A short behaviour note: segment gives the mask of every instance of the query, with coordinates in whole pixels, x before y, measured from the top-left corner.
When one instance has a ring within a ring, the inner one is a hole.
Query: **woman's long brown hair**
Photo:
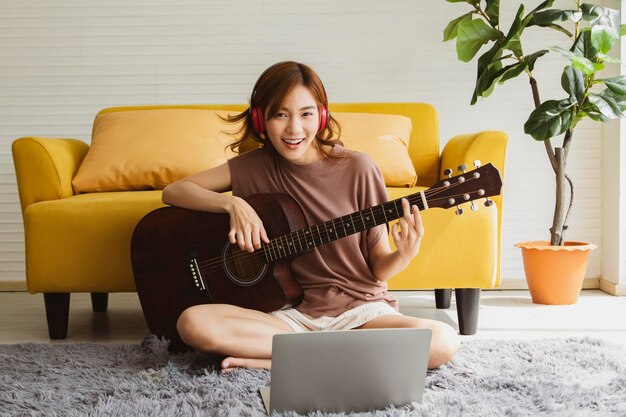
[[[255,85],[250,100],[250,108],[258,107],[262,109],[264,115],[272,115],[278,111],[283,101],[295,86],[301,85],[307,88],[312,94],[316,102],[318,109],[322,107],[328,107],[328,101],[325,89],[318,75],[307,65],[292,61],[284,61],[275,64],[266,69],[260,76]],[[266,137],[252,129],[252,116],[249,109],[241,113],[227,117],[226,121],[233,123],[243,122],[242,127],[234,133],[236,141],[229,146],[232,151],[239,152],[242,146],[251,138],[263,147],[266,143]],[[326,128],[317,132],[316,137],[318,148],[325,158],[335,158],[322,145],[344,144],[339,140],[341,133],[341,127],[331,114]]]

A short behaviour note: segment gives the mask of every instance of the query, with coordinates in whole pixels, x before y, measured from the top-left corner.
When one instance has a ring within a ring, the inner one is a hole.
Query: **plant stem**
[[[563,245],[563,232],[568,229],[567,222],[573,204],[574,194],[573,183],[570,177],[565,173],[566,161],[573,133],[572,129],[568,129],[564,137],[563,148],[559,148],[553,149],[550,139],[544,140],[544,145],[549,159],[556,177],[556,200],[553,221],[553,225],[550,230],[551,234],[551,245],[559,246]],[[534,103],[536,109],[541,103],[537,83],[531,72],[527,70],[533,96]],[[565,197],[565,188],[564,179],[568,182],[570,190],[570,197],[567,211],[563,210],[563,205]]]
[[[565,178],[565,169],[566,165],[565,156],[562,148],[557,147],[555,150],[555,157],[557,162],[556,185],[556,202],[552,228],[550,229],[551,235],[551,245],[556,246],[561,246],[563,241],[563,226],[565,218],[565,209],[564,211],[563,206],[565,195],[565,188],[564,184]]]
[[[526,70],[529,77],[529,81],[531,86],[535,108],[539,107],[541,103],[536,79],[535,79],[530,71]],[[550,138],[543,141],[549,160],[556,175],[557,171],[557,162],[555,157],[555,153],[552,146]]]
[[[574,194],[574,190],[573,183],[569,175],[565,174],[565,177],[569,184],[570,190],[570,198],[568,208],[563,223],[563,234],[568,228],[568,220],[572,206],[573,206]],[[564,243],[563,236],[562,234],[562,244]]]
[[[483,17],[493,28],[497,30],[497,28],[495,24],[494,26],[491,20],[482,9],[482,8],[480,5],[480,3],[476,4],[474,4],[474,5],[476,12],[477,13]]]

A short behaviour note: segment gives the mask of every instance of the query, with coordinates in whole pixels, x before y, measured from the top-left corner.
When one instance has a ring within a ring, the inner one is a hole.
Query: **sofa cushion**
[[[72,182],[74,193],[109,191],[162,189],[168,184],[188,175],[223,164],[229,158],[235,155],[227,146],[234,140],[227,132],[232,132],[238,128],[222,120],[219,116],[225,117],[230,112],[201,109],[149,109],[98,114],[94,122],[91,146]]]
[[[101,113],[95,118],[91,145],[72,182],[75,194],[91,192],[160,189],[181,178],[219,165],[235,155],[227,146],[233,142],[233,136],[227,133],[237,131],[240,126],[234,126],[220,119],[233,112],[206,109],[182,109],[165,108],[159,109],[133,110]],[[342,112],[335,112],[334,116],[342,126],[342,140],[346,147],[369,154],[380,168],[387,186],[411,187],[416,183],[417,175],[408,152],[411,129],[411,118],[398,115]]]
[[[387,186],[398,187],[411,187],[415,185],[417,179],[417,175],[409,154],[408,150],[412,127],[410,118],[399,115],[343,112],[333,112],[333,116],[340,124],[342,129],[341,140],[347,148],[364,152],[371,156],[381,171]]]

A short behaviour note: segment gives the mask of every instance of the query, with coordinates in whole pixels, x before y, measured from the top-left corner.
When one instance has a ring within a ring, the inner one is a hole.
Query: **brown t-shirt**
[[[325,159],[304,165],[293,164],[282,158],[271,145],[245,153],[229,160],[233,195],[243,197],[256,193],[283,193],[291,195],[300,205],[308,225],[314,225],[389,201],[382,175],[372,159],[365,153],[347,150],[338,144],[333,149],[333,153],[349,152],[349,157],[336,160]],[[295,259],[292,264],[292,272],[304,291],[304,301],[296,307],[300,312],[316,317],[325,316],[335,317],[347,310],[368,302],[383,301],[398,309],[397,301],[387,290],[387,284],[376,279],[369,266],[368,251],[382,238],[386,238],[386,225],[380,225],[369,229],[317,247]]]

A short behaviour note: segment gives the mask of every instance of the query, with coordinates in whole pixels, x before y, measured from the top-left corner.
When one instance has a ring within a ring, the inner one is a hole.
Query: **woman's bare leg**
[[[177,330],[182,340],[188,345],[200,351],[214,353],[228,356],[222,363],[222,369],[230,369],[236,367],[247,367],[271,369],[271,347],[273,334],[293,332],[292,328],[282,320],[269,314],[226,304],[195,305],[185,310],[178,319]]]
[[[361,329],[384,328],[427,328],[432,330],[432,335],[428,367],[432,369],[448,362],[452,359],[458,350],[460,345],[460,339],[456,331],[449,325],[440,321],[425,319],[402,315],[384,315],[371,320],[358,328]]]

